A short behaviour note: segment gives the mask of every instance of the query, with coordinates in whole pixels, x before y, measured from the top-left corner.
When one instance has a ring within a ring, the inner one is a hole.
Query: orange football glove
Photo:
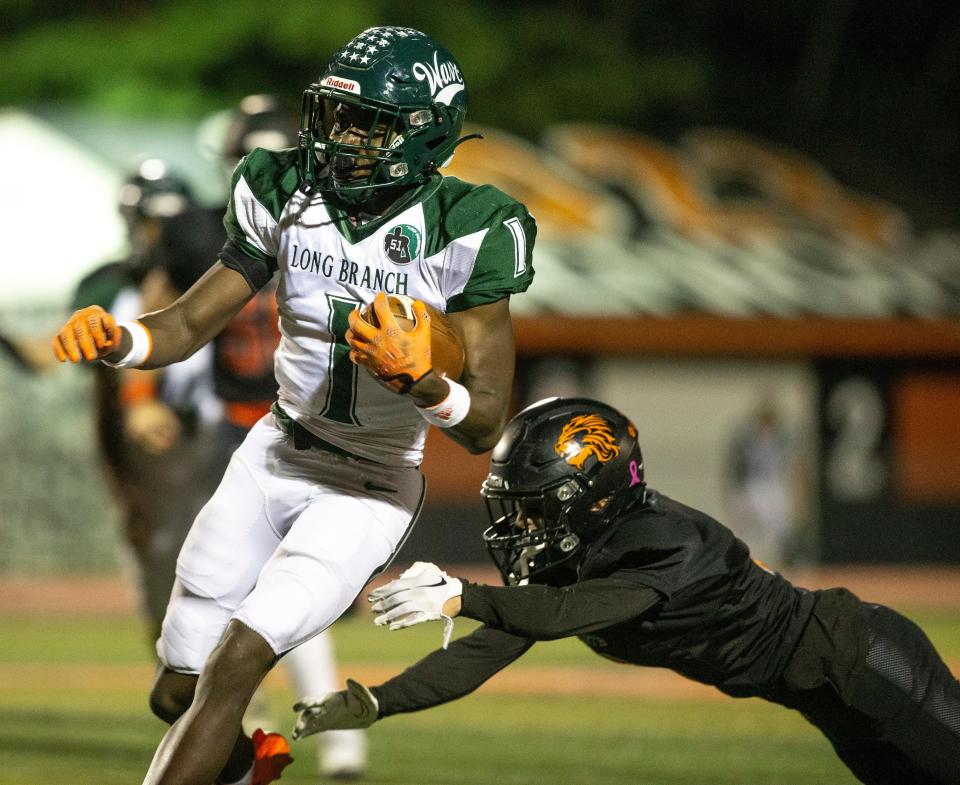
[[[374,300],[373,306],[381,327],[374,327],[365,321],[358,310],[351,311],[348,318],[349,329],[345,336],[351,348],[349,356],[354,363],[364,366],[388,387],[401,394],[407,393],[413,385],[432,370],[430,316],[424,303],[415,300],[412,307],[416,318],[416,324],[412,330],[405,331],[399,326],[390,309],[385,294],[379,293]]]
[[[78,363],[84,358],[91,362],[108,355],[119,345],[121,333],[113,316],[98,305],[94,305],[75,311],[53,340],[53,352],[60,362],[68,361]]]

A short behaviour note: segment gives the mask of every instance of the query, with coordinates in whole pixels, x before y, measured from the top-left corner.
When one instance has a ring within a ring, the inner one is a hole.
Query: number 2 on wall
[[[865,378],[850,377],[839,383],[830,394],[826,402],[826,415],[830,426],[834,429],[835,435],[827,447],[825,474],[828,487],[836,498],[850,502],[864,501],[877,498],[882,492],[886,479],[886,472],[881,446],[886,415],[882,397],[876,386]]]

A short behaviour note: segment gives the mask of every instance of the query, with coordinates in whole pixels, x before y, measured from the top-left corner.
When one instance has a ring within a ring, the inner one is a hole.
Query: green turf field
[[[388,719],[369,730],[371,761],[367,782],[388,784],[553,785],[844,785],[855,781],[834,758],[827,743],[797,715],[754,699],[737,701],[710,696],[646,694],[631,686],[632,695],[618,696],[614,687],[622,677],[627,685],[636,669],[614,665],[594,656],[575,641],[540,644],[511,668],[514,677],[541,675],[525,690],[490,689],[433,711]],[[139,622],[119,616],[28,617],[6,614],[0,622],[0,785],[129,785],[139,783],[165,726],[149,715],[145,702],[152,674]],[[338,623],[334,634],[343,671],[369,674],[384,668],[398,670],[440,641],[439,628],[390,633],[374,628],[365,617],[355,616]],[[914,615],[951,663],[960,662],[960,618],[943,613]],[[314,739],[294,744],[296,760],[282,780],[293,785],[317,782]],[[265,685],[281,731],[291,728],[293,695],[279,675]],[[571,693],[590,678],[602,679],[601,695],[559,694],[550,687],[550,678]],[[471,627],[458,621],[458,635]]]

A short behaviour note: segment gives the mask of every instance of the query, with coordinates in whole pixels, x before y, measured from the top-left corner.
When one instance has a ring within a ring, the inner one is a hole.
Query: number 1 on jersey
[[[360,425],[355,412],[356,403],[358,367],[349,359],[349,346],[345,337],[348,327],[348,315],[358,305],[360,301],[326,294],[329,310],[329,330],[333,338],[329,362],[327,397],[321,415],[334,421],[347,424]]]

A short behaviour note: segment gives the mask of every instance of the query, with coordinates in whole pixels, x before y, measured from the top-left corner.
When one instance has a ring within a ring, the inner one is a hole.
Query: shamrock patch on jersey
[[[390,261],[399,265],[407,264],[417,258],[421,245],[421,235],[418,229],[411,225],[404,223],[394,227],[384,236],[384,252]]]

